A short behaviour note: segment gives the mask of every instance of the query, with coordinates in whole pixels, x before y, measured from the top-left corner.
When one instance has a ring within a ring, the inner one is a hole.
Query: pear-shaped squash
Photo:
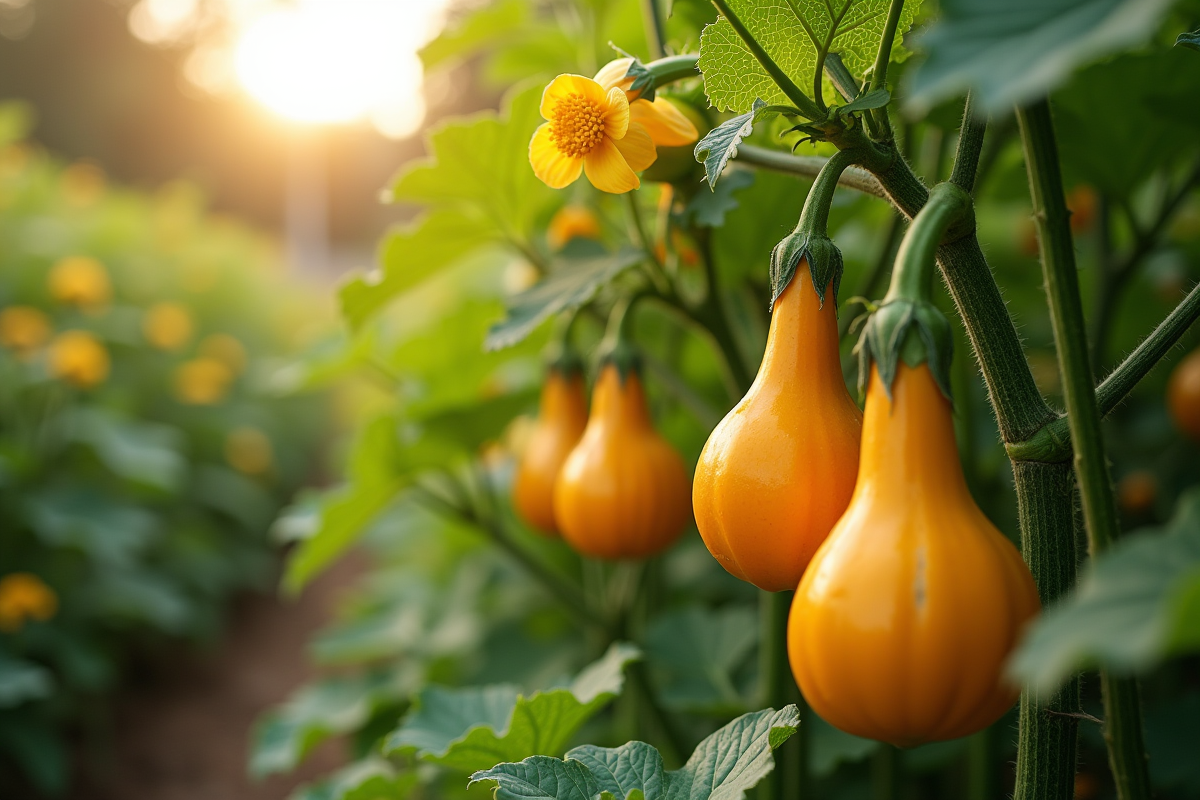
[[[730,573],[767,591],[794,590],[815,552],[844,511],[853,491],[858,466],[861,414],[846,389],[840,363],[836,312],[830,289],[824,305],[813,288],[807,261],[801,261],[793,278],[775,303],[766,350],[758,375],[745,396],[711,433],[697,464],[693,488],[693,505],[699,531],[710,551]]]
[[[554,496],[554,512],[563,537],[579,554],[602,559],[633,559],[651,557],[672,545],[686,528],[690,515],[689,479],[680,455],[653,428],[637,368],[632,368],[623,373],[614,363],[604,365],[594,390],[592,408],[583,437],[569,455],[559,475]]]
[[[899,363],[890,395],[873,367],[867,396],[858,479],[850,505],[810,564],[795,595],[788,625],[788,651],[793,672],[808,702],[821,717],[843,731],[904,747],[965,736],[992,724],[1014,703],[1019,691],[1004,680],[1003,667],[1023,628],[1041,607],[1032,576],[1015,547],[989,521],[971,498],[956,449],[950,406],[926,364],[912,367]]]
[[[518,515],[537,531],[551,535],[558,533],[553,507],[554,487],[564,462],[583,434],[588,414],[583,375],[579,369],[551,366],[541,391],[538,416],[532,433],[518,465],[513,488],[513,503]]]

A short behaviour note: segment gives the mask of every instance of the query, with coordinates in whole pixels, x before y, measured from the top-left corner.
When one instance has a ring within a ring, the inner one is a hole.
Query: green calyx
[[[771,308],[791,281],[802,259],[807,261],[813,286],[823,306],[827,287],[832,284],[835,305],[843,269],[843,258],[840,251],[827,235],[829,209],[841,173],[857,160],[857,151],[843,149],[830,158],[822,168],[809,192],[796,229],[776,245],[772,252],[770,264]]]
[[[628,91],[638,93],[639,99],[654,100],[658,88],[682,79],[698,76],[697,67],[698,55],[693,54],[667,57],[645,64],[616,47],[623,56],[634,58],[625,75],[634,79]]]
[[[932,188],[928,201],[912,222],[902,241],[896,258],[889,290],[878,310],[868,320],[856,349],[860,363],[860,390],[865,384],[873,362],[889,396],[900,361],[912,367],[927,363],[945,398],[951,399],[949,370],[953,354],[953,336],[949,322],[932,301],[933,276],[936,269],[936,252],[939,245],[974,229],[973,203],[969,194],[953,184],[944,183]]]
[[[950,369],[953,353],[953,335],[950,324],[945,315],[928,300],[896,297],[887,300],[872,314],[865,326],[855,350],[859,359],[859,390],[864,392],[872,363],[876,367],[890,399],[892,387],[900,361],[912,368],[927,363],[939,387],[946,398],[951,400]]]

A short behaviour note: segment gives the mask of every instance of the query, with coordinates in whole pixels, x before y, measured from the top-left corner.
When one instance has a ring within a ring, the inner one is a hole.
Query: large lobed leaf
[[[746,700],[746,687],[741,679],[757,646],[760,634],[755,606],[738,604],[712,610],[697,605],[671,611],[658,617],[651,623],[647,638],[647,657],[649,662],[664,678],[661,682],[663,703],[675,709],[717,715],[732,715],[743,712],[749,705]]]
[[[838,53],[847,68],[860,77],[873,64],[888,14],[889,0],[729,0],[730,9],[771,58],[801,90],[812,96],[818,55],[832,36],[828,51]],[[774,105],[790,102],[745,45],[728,20],[722,18],[702,31],[699,65],[705,79],[705,89],[713,106],[719,109],[737,112],[750,112],[756,97]],[[909,0],[903,9],[892,54],[893,60],[901,60],[908,54],[898,39],[911,26],[921,0]]]
[[[1146,532],[1130,536],[1096,559],[1085,572],[1075,591],[1036,622],[1010,664],[1010,672],[1017,678],[1044,692],[1052,691],[1071,673],[1086,665],[1097,665],[1125,673],[1145,671],[1167,656],[1200,650],[1200,489],[1194,489],[1181,497],[1174,516],[1161,532]]]
[[[779,711],[768,709],[740,716],[702,741],[682,769],[666,772],[660,752],[648,744],[634,741],[613,749],[587,745],[570,750],[564,759],[535,755],[518,763],[506,763],[472,775],[471,782],[496,781],[496,800],[593,800],[598,796],[604,800],[738,800],[775,768],[772,752],[795,733],[800,723],[796,706],[789,706]]]
[[[985,110],[997,111],[1045,95],[1065,81],[1077,66],[1145,41],[1157,28],[1172,0],[1040,0],[1015,4],[981,0],[942,0],[940,20],[920,39],[929,56],[915,71],[908,104],[919,111],[968,89]],[[1129,113],[1117,99],[1114,114]]]
[[[430,686],[421,691],[415,709],[401,726],[386,737],[383,748],[388,755],[410,751],[422,759],[470,773],[506,761],[519,760],[533,754],[560,753],[576,730],[622,691],[624,666],[642,656],[635,646],[618,642],[599,660],[581,672],[568,687],[533,693],[526,698],[515,686],[499,685],[453,689]]]

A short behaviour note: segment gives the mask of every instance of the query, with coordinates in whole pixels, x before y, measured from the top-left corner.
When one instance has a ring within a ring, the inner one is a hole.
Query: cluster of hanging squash
[[[951,406],[926,363],[900,363],[889,385],[872,367],[863,413],[846,389],[839,356],[835,285],[818,294],[805,259],[776,301],[763,363],[748,393],[714,429],[700,457],[690,492],[681,459],[651,427],[639,372],[609,362],[602,366],[587,417],[582,374],[551,370],[543,391],[538,423],[517,471],[514,499],[517,510],[533,527],[560,535],[582,555],[608,559],[648,557],[672,545],[688,522],[689,493],[698,531],[710,551],[728,572],[767,591],[796,590],[788,625],[788,651],[793,673],[808,702],[826,721],[849,733],[905,746],[964,736],[988,726],[1012,706],[1018,691],[1004,680],[1003,666],[1024,626],[1041,608],[1036,587],[1016,548],[990,523],[969,494],[955,443]]]

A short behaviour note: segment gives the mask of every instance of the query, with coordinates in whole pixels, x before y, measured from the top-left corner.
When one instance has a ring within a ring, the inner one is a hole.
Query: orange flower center
[[[555,107],[551,124],[551,136],[558,150],[566,156],[580,158],[589,153],[604,137],[604,110],[600,105],[578,93],[574,93],[561,99]]]

